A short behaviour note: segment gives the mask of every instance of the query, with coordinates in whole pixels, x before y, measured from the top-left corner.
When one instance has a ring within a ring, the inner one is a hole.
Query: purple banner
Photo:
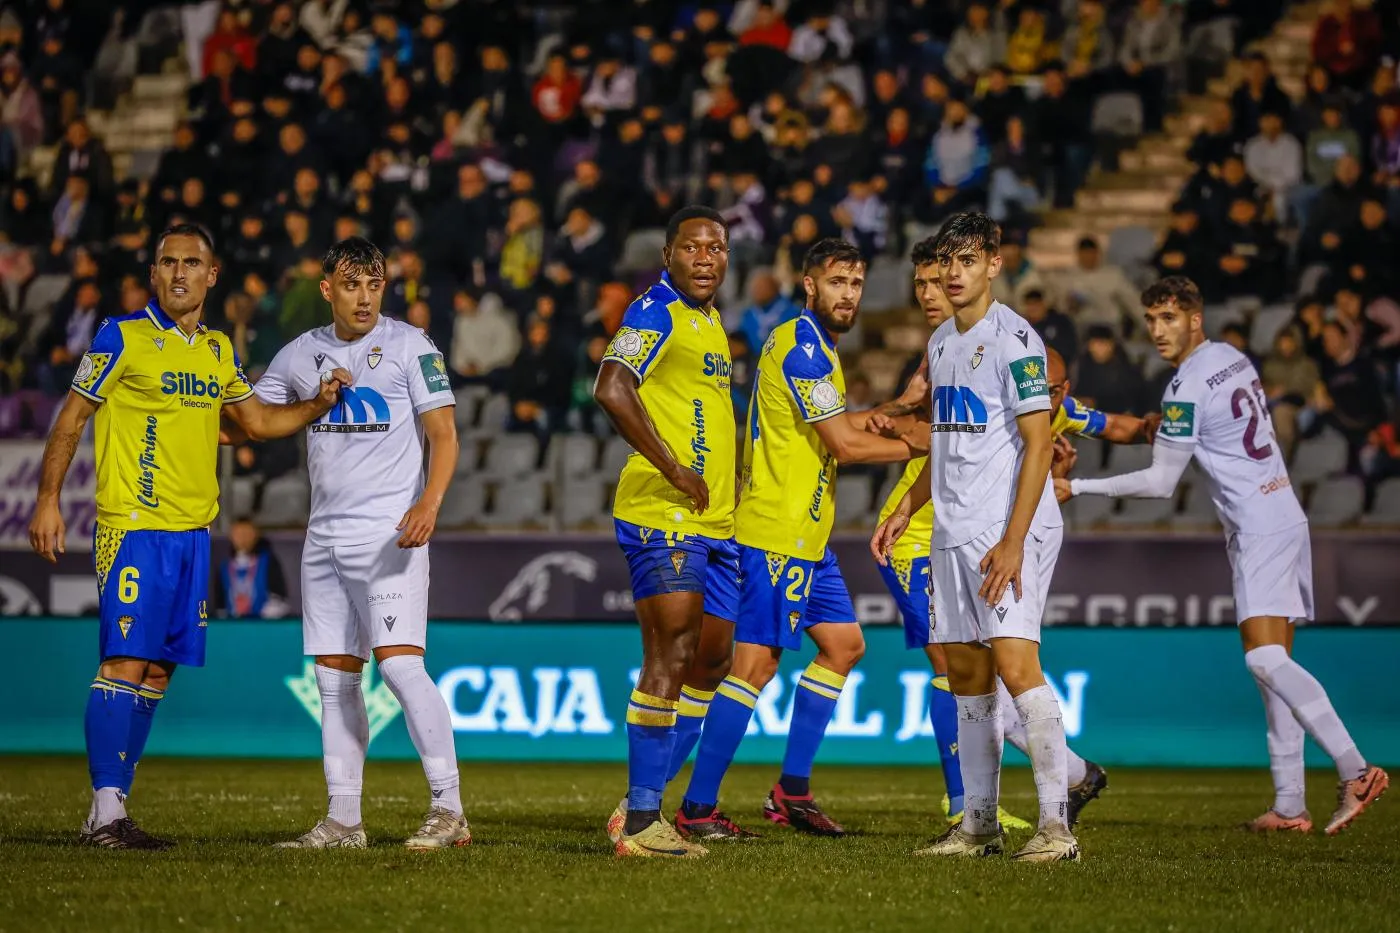
[[[430,610],[434,617],[512,622],[540,620],[591,621],[633,619],[626,564],[612,539],[595,535],[444,535],[433,541]],[[1235,623],[1225,545],[1221,536],[1113,536],[1072,536],[1064,545],[1047,610],[1047,623],[1121,627],[1229,625]],[[1400,624],[1400,537],[1314,533],[1312,539],[1317,621],[1351,625]],[[54,566],[25,551],[6,551],[0,558],[0,615],[86,615],[95,612],[96,592],[90,553],[68,553]],[[871,560],[864,537],[838,537],[833,543],[862,623],[896,624],[898,612]],[[286,572],[293,615],[300,611],[299,563],[302,537],[275,533],[271,543]],[[227,554],[227,543],[216,541],[215,564]]]

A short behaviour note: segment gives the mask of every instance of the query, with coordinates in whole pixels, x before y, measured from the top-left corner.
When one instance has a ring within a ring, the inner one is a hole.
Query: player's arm
[[[825,446],[836,458],[839,464],[903,462],[924,453],[902,435],[897,439],[866,431],[864,413],[857,414],[842,412],[838,415],[814,422],[813,426]],[[918,438],[917,423],[908,415],[910,422],[906,432],[912,438]],[[924,422],[925,436],[928,426]]]
[[[624,439],[649,462],[677,489],[691,499],[697,514],[702,514],[708,506],[709,492],[702,476],[680,463],[659,435],[640,398],[637,375],[621,361],[604,359],[594,389],[594,399]]]
[[[260,441],[284,437],[292,435],[329,411],[337,403],[340,388],[351,384],[351,375],[341,367],[327,373],[331,378],[320,383],[318,394],[314,398],[283,404],[270,404],[251,391],[239,399],[225,403],[223,410],[248,439]]]
[[[911,517],[931,501],[930,462],[926,459],[918,475],[888,518],[878,525],[872,537],[870,545],[872,554],[879,565],[886,566],[894,545],[907,529]]]
[[[1056,479],[1056,493],[1061,502],[1076,495],[1102,495],[1115,497],[1168,498],[1172,496],[1192,456],[1192,449],[1179,444],[1158,442],[1153,446],[1153,463],[1143,470],[1096,479]]]
[[[423,492],[417,502],[405,513],[397,527],[402,533],[398,543],[400,548],[412,548],[426,545],[434,532],[438,513],[456,468],[459,450],[453,405],[446,405],[420,413],[419,417],[429,448],[427,476]]]
[[[927,420],[930,412],[930,386],[927,379],[927,356],[899,397],[875,408],[866,413],[862,427],[866,430],[889,437],[903,437],[909,433],[920,419]]]
[[[65,553],[66,527],[60,511],[60,492],[87,423],[98,407],[98,403],[77,391],[70,391],[47,439],[41,463],[41,474],[35,511],[29,527],[29,540],[34,551],[50,562],[56,562],[56,554]]]

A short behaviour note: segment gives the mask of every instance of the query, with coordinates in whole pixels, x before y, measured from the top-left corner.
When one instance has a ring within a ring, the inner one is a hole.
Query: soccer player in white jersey
[[[936,516],[930,554],[933,583],[932,641],[945,645],[950,684],[958,705],[958,744],[965,794],[963,819],[917,855],[983,857],[1002,853],[1002,830],[997,821],[1003,730],[995,678],[1002,677],[1024,726],[1040,807],[1039,830],[1014,858],[1035,862],[1079,859],[1079,847],[1067,823],[1066,745],[1060,706],[1041,671],[1038,642],[1051,564],[1045,555],[1057,551],[1063,528],[1049,478],[1052,455],[1050,400],[1044,344],[1029,323],[990,297],[990,280],[1000,272],[999,228],[985,213],[961,213],[948,220],[936,243],[940,280],[954,315],[936,330],[928,346],[932,405],[930,456],[922,474],[875,533],[870,546],[882,564],[918,509],[932,499]]]
[[[1060,500],[1083,494],[1170,498],[1193,455],[1207,477],[1211,496],[1225,530],[1245,662],[1263,697],[1268,728],[1267,740],[1276,795],[1272,808],[1246,826],[1256,831],[1312,831],[1312,821],[1305,807],[1303,739],[1306,732],[1334,759],[1340,776],[1337,807],[1324,828],[1329,836],[1343,830],[1386,791],[1389,781],[1386,771],[1365,762],[1320,683],[1291,656],[1295,620],[1313,618],[1312,572],[1308,523],[1292,488],[1259,378],[1248,358],[1227,343],[1206,340],[1203,330],[1202,297],[1196,285],[1186,277],[1167,277],[1143,293],[1147,328],[1162,357],[1178,369],[1164,394],[1152,465],[1141,471],[1098,479],[1055,480]]]
[[[324,768],[329,797],[329,814],[307,833],[280,846],[298,848],[366,847],[360,804],[369,732],[361,680],[364,664],[373,653],[381,676],[400,704],[430,785],[431,801],[423,824],[405,843],[419,849],[466,845],[472,836],[462,811],[453,729],[445,701],[424,666],[429,576],[428,546],[441,502],[455,469],[458,452],[451,391],[441,353],[417,327],[380,315],[385,275],[383,252],[364,238],[352,237],[333,246],[324,258],[321,292],[331,306],[333,322],[299,336],[279,352],[254,390],[266,400],[280,402],[315,396],[324,375],[339,366],[355,375],[354,392],[342,390],[339,404],[309,427],[307,443],[313,499],[302,563],[304,653],[315,656],[315,673],[321,701]],[[424,438],[430,447],[426,483],[423,470]]]

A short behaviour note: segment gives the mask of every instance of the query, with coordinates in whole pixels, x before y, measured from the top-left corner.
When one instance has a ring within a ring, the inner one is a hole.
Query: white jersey
[[[991,526],[1007,521],[1013,505],[1024,448],[1017,425],[1018,416],[1050,409],[1044,344],[1030,324],[1003,304],[994,301],[985,317],[965,333],[958,333],[955,318],[944,322],[931,337],[928,354],[931,389],[931,455],[932,501],[936,518],[932,546],[943,550],[970,542]],[[1048,474],[1032,529],[1060,528],[1063,524]]]
[[[1275,438],[1266,398],[1255,368],[1244,354],[1226,343],[1207,341],[1188,356],[1164,392],[1162,407],[1163,418],[1156,440],[1191,452],[1208,478],[1211,495],[1223,525],[1230,532],[1265,534],[1303,524],[1307,519],[1292,489],[1280,445]]]
[[[308,427],[307,443],[312,495],[307,540],[321,546],[365,544],[393,535],[401,518],[421,495],[424,482],[424,452],[419,414],[455,403],[441,352],[417,327],[383,316],[372,331],[352,343],[337,338],[332,324],[306,332],[281,349],[254,388],[260,398],[275,405],[312,398],[319,393],[321,374],[338,367],[349,370],[354,384],[343,389],[337,406]]]

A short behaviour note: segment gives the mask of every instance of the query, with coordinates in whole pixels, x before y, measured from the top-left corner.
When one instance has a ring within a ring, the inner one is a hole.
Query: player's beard
[[[813,313],[826,329],[833,334],[844,334],[850,331],[856,323],[859,307],[858,303],[850,305],[848,311],[845,307],[839,310],[834,307],[827,308],[819,292],[813,299]]]

